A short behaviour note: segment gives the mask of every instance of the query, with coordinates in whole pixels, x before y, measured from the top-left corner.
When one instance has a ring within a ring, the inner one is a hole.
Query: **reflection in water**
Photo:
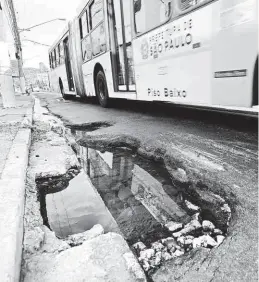
[[[69,182],[68,187],[55,193],[45,193],[45,195],[41,195],[41,199],[45,197],[46,204],[45,219],[47,218],[49,227],[55,232],[57,236],[63,238],[69,235],[83,232],[91,228],[98,223],[102,225],[106,232],[111,231],[120,232],[117,225],[110,213],[105,206],[101,198],[92,185],[88,176],[83,172],[81,172]],[[41,201],[41,206],[44,202],[42,199]],[[41,191],[40,186],[38,191]]]
[[[92,183],[99,193],[118,225],[125,238],[131,243],[133,243],[140,239],[147,243],[166,236],[167,231],[160,226],[171,220],[185,222],[189,221],[189,216],[181,206],[183,199],[181,193],[174,188],[171,184],[170,178],[166,170],[161,166],[136,156],[133,156],[128,152],[117,150],[113,152],[103,152],[90,148],[79,146],[77,153],[83,168],[90,178]],[[175,196],[170,196],[165,192],[164,187],[168,190],[174,190],[173,195]]]

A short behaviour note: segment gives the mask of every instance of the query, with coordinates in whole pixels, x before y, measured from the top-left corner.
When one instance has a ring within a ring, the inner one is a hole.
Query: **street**
[[[84,147],[95,147],[103,152],[118,147],[135,149],[137,154],[147,160],[152,160],[164,165],[171,176],[184,190],[184,183],[191,183],[192,190],[187,190],[183,192],[191,196],[198,192],[201,196],[195,203],[205,203],[209,196],[216,195],[224,199],[231,210],[231,218],[224,242],[219,246],[209,252],[205,248],[198,249],[174,260],[168,260],[156,272],[151,274],[153,281],[257,281],[257,204],[258,190],[257,175],[258,165],[257,161],[258,153],[257,124],[256,120],[216,113],[205,112],[195,109],[186,109],[171,105],[151,104],[128,101],[116,101],[111,108],[103,108],[93,101],[63,100],[60,94],[46,93],[38,93],[34,96],[39,98],[42,106],[47,108],[52,114],[62,120],[67,128],[70,128],[76,139],[78,144]],[[213,204],[218,205],[215,199],[211,207],[213,215]],[[218,212],[215,207],[214,217]]]

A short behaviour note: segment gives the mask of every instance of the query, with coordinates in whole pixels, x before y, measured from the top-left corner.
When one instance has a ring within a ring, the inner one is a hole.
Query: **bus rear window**
[[[134,4],[135,24],[136,32],[139,33],[143,33],[148,31],[162,24],[168,20],[170,16],[171,12],[171,1],[169,0],[163,0],[165,1],[157,0],[134,0]]]

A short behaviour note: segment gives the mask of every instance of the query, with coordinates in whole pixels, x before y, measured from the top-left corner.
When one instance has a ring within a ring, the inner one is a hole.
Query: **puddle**
[[[126,240],[131,244],[140,240],[148,245],[152,242],[171,235],[163,226],[170,221],[176,221],[186,223],[191,220],[189,211],[185,210],[184,198],[180,190],[173,186],[171,182],[170,176],[167,171],[163,166],[140,157],[136,155],[132,155],[132,151],[116,150],[112,152],[103,152],[90,148],[80,146],[77,153],[83,169],[90,178],[92,183],[97,190],[107,207],[117,223]]]
[[[63,239],[69,235],[83,232],[92,228],[96,224],[101,224],[106,232],[110,231],[119,232],[119,228],[110,213],[105,206],[99,195],[94,188],[88,176],[82,171],[73,170],[73,174],[71,174],[71,169],[65,176],[36,180],[37,186],[39,192],[38,195],[40,203],[41,213],[44,225],[48,226],[51,230],[55,232],[56,236]]]

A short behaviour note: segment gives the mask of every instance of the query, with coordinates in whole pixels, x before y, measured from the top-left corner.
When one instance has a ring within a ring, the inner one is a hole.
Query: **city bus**
[[[50,68],[50,79],[53,90],[61,92],[64,99],[76,94],[81,97],[96,96],[101,106],[106,107],[110,104],[113,98],[121,98],[133,100],[156,101],[187,105],[253,111],[258,111],[258,43],[257,0],[96,0],[83,0],[77,11],[77,16],[71,20],[63,33],[57,39],[49,50]]]

